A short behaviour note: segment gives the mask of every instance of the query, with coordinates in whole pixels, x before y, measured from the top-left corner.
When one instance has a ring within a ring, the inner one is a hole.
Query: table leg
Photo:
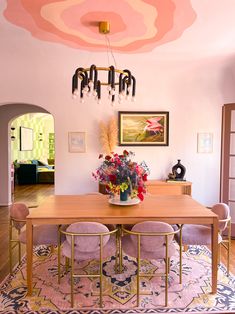
[[[218,218],[214,218],[212,226],[211,235],[211,240],[212,246],[211,244],[212,256],[212,294],[216,294],[217,292],[217,284],[218,266]]]
[[[29,219],[27,219],[26,226],[26,234],[27,238],[26,243],[27,264],[27,286],[28,290],[27,293],[30,297],[32,294],[32,271],[33,253],[33,228],[32,221]]]

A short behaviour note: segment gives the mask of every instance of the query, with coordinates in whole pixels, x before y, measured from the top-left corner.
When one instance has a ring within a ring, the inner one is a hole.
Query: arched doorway
[[[0,159],[0,206],[6,206],[11,204],[11,174],[10,176],[11,162],[10,154],[11,148],[10,137],[11,131],[10,127],[12,119],[24,114],[29,113],[34,113],[38,112],[43,113],[50,113],[45,109],[39,106],[34,105],[30,104],[18,103],[13,103],[11,104],[5,104],[0,106],[0,152],[1,150]]]

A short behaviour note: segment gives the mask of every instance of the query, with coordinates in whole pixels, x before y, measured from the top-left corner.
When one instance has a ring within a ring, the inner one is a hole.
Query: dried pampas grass
[[[118,132],[117,123],[115,117],[112,117],[106,126],[103,122],[100,122],[100,141],[102,149],[102,152],[106,154],[109,154],[114,151],[115,148],[117,144],[117,138]]]

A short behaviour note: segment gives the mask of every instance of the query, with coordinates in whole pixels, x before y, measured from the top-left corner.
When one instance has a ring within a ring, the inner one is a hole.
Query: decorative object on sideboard
[[[160,112],[146,111],[121,111],[118,113],[119,127],[119,145],[122,146],[168,146],[169,132],[169,112],[164,111]]]
[[[102,149],[102,153],[109,154],[114,151],[117,144],[118,131],[117,122],[115,117],[112,117],[108,122],[106,125],[102,120],[100,123],[100,141]]]
[[[15,136],[14,131],[15,131],[15,127],[11,127],[11,140],[14,141],[15,140]]]
[[[119,100],[120,103],[125,95],[128,100],[131,94],[133,102],[135,97],[136,83],[136,79],[132,74],[130,70],[126,69],[123,70],[117,69],[112,65],[108,67],[98,67],[93,64],[89,68],[85,68],[81,67],[77,68],[73,76],[72,81],[72,91],[74,99],[80,94],[80,100],[84,104],[84,96],[93,96],[99,104],[101,101],[101,86],[107,86],[108,93],[112,105],[115,101],[115,97],[118,88]],[[112,52],[108,36],[107,35],[110,31],[110,25],[108,21],[103,21],[99,23],[99,32],[105,35],[105,37],[107,48],[107,55],[109,51],[110,52],[116,66],[116,61]],[[78,89],[78,83],[79,79],[81,81],[80,86],[80,93]],[[101,72],[107,72],[107,77],[104,81],[104,73]],[[118,75],[118,78],[115,82],[115,79]]]
[[[186,167],[181,164],[181,160],[179,158],[177,164],[175,164],[172,168],[172,173],[169,173],[168,178],[167,182],[168,181],[170,180],[177,181],[187,181],[184,178],[186,171]]]

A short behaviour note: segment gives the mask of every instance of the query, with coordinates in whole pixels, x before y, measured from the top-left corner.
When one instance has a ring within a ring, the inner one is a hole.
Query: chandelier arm
[[[119,94],[121,94],[123,89],[122,82],[123,78],[123,74],[122,72],[119,76],[119,84],[118,82],[119,86]]]
[[[98,102],[101,98],[101,83],[99,79],[97,82],[97,94]]]
[[[93,81],[93,74],[96,67],[93,63],[90,67],[89,74],[89,82],[92,81]]]
[[[132,97],[135,97],[136,87],[136,80],[134,76],[132,74],[132,83],[133,81],[132,86]]]
[[[98,77],[98,73],[96,67],[94,69],[94,90],[96,90]]]
[[[78,78],[76,74],[74,74],[72,78],[72,95],[78,88]]]
[[[115,87],[115,70],[114,66],[110,66],[111,80],[111,90],[112,88],[111,92],[112,98],[112,102],[116,101],[115,100],[115,93],[114,95]]]
[[[128,74],[126,82],[127,86],[127,88],[126,95],[130,95],[129,94],[131,83],[132,78],[131,71],[130,71],[126,69],[123,71],[126,72]]]

